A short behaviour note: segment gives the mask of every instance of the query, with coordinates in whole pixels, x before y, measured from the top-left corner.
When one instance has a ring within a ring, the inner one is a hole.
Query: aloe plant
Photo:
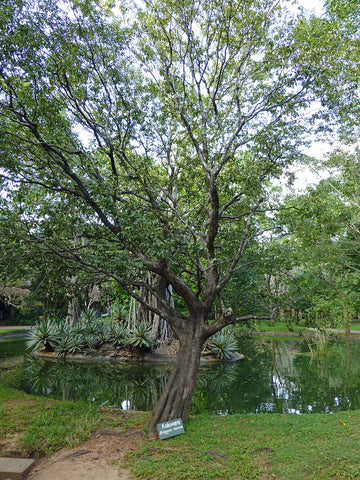
[[[111,305],[111,310],[110,314],[111,320],[116,321],[122,321],[122,322],[126,321],[128,317],[129,307],[125,305],[119,303],[115,303]]]
[[[55,351],[59,357],[64,358],[65,358],[66,354],[69,353],[69,343],[70,341],[68,337],[63,337],[58,339],[57,344],[55,348]]]
[[[109,335],[111,343],[115,346],[117,346],[126,345],[128,341],[128,331],[126,327],[120,324],[111,324],[110,328],[110,332]]]
[[[29,334],[27,340],[27,344],[28,348],[32,351],[37,350],[44,347],[46,351],[53,351],[56,345],[56,330],[53,321],[46,319],[41,320]]]
[[[99,313],[95,310],[91,308],[86,308],[85,310],[81,312],[80,318],[82,322],[89,323],[93,322],[99,319]]]
[[[81,334],[74,334],[69,341],[69,353],[78,353],[83,351],[86,346],[86,342],[84,336]]]
[[[210,338],[209,345],[210,350],[215,356],[221,360],[228,360],[237,349],[237,343],[236,338],[232,332],[224,330],[217,333]]]
[[[155,339],[151,327],[144,323],[140,323],[134,327],[130,332],[128,343],[129,345],[142,350],[150,350],[155,344]]]

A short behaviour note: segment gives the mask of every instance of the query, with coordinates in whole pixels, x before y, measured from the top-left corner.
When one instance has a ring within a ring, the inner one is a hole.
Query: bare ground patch
[[[92,480],[104,479],[109,480],[131,480],[135,478],[128,469],[123,466],[124,457],[126,453],[136,450],[142,442],[144,435],[143,429],[130,429],[126,434],[121,434],[110,429],[102,430],[95,433],[89,440],[74,448],[68,449],[63,449],[56,453],[53,457],[40,459],[35,465],[27,476],[27,480],[79,480],[83,479]]]

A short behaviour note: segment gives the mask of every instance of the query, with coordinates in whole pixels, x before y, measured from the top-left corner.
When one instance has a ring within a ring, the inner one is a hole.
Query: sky
[[[313,185],[317,183],[322,179],[328,177],[328,175],[326,171],[316,172],[306,167],[301,167],[296,170],[296,174],[295,187],[300,190],[304,190],[307,185]],[[305,153],[316,158],[321,158],[325,156],[330,147],[325,143],[314,141],[310,147],[304,149],[304,153]],[[298,3],[315,15],[320,16],[324,11],[324,0],[297,0]]]
[[[298,1],[302,6],[311,11],[312,10],[317,15],[321,15],[323,11],[323,6],[324,2],[321,0],[298,0]]]

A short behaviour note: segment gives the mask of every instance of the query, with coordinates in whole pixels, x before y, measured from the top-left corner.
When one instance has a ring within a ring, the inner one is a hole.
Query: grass
[[[75,446],[87,439],[91,433],[99,428],[110,426],[121,431],[125,430],[135,422],[141,421],[141,413],[139,419],[135,416],[126,416],[121,412],[102,410],[95,405],[80,401],[72,402],[65,402],[32,396],[4,386],[0,384],[0,457],[1,455],[1,444],[6,444],[9,439],[16,438],[17,448],[18,453],[27,456],[38,456],[50,455],[61,448]]]
[[[12,334],[10,333],[15,333],[20,332],[18,331],[22,329],[17,328],[13,328],[9,327],[10,328],[0,328],[0,339],[3,342],[9,340],[13,340],[13,338],[11,339],[5,339],[1,338],[3,335]],[[25,328],[22,330],[26,330]]]
[[[240,480],[254,479],[299,480],[343,480],[360,478],[359,446],[360,442],[360,411],[331,414],[287,415],[273,414],[214,416],[207,414],[191,417],[185,428],[185,434],[161,441],[144,440],[138,450],[127,455],[125,464],[131,468],[136,478],[151,480],[171,479],[176,480]],[[110,427],[122,432],[135,426],[145,425],[149,413],[134,413],[108,409],[101,409],[83,402],[64,402],[35,397],[0,385],[0,456],[2,444],[16,440],[19,454],[33,456],[50,455],[60,448],[78,445],[99,428]]]
[[[273,326],[270,321],[262,321],[254,322],[249,325],[244,324],[236,327],[240,330],[251,330],[261,332],[292,332],[299,333],[307,331],[312,331],[312,329],[307,328],[302,325],[291,324],[291,319],[289,319],[289,322],[283,321],[275,321]],[[351,332],[360,331],[360,322],[351,322]],[[341,325],[335,328],[342,336],[344,329]]]
[[[3,334],[7,333],[11,333],[12,332],[17,330],[12,328],[1,329],[0,327],[0,337]]]
[[[186,434],[166,440],[155,442],[145,442],[140,450],[128,456],[128,460],[138,478],[162,480],[170,478],[174,480],[197,479],[211,480],[236,479],[249,479],[308,480],[349,479],[360,478],[359,447],[360,412],[348,412],[331,415],[309,414],[304,416],[271,414],[247,415],[234,415],[218,417],[205,415],[192,418],[186,426]]]
[[[265,332],[270,332],[268,331],[275,332],[299,332],[304,331],[304,327],[299,325],[288,323],[284,321],[275,321],[273,326],[270,321],[255,321],[248,324],[243,324],[236,327],[242,330],[251,330]]]

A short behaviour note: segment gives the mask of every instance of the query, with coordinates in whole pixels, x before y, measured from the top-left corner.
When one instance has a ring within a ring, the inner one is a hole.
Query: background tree
[[[278,0],[224,1],[165,1],[160,4],[148,0],[132,11],[119,10],[116,18],[106,14],[96,1],[38,2],[36,10],[31,8],[32,2],[7,0],[2,8],[6,14],[0,16],[1,39],[0,86],[0,142],[2,195],[2,224],[12,239],[26,239],[81,271],[115,281],[127,293],[168,322],[181,344],[175,368],[151,416],[150,429],[153,434],[158,423],[177,417],[188,418],[202,347],[207,338],[226,326],[255,317],[244,308],[238,317],[225,302],[224,292],[234,274],[251,268],[244,255],[257,237],[265,232],[262,223],[272,177],[278,177],[284,168],[299,157],[298,148],[309,124],[303,114],[317,95],[313,87],[332,79],[331,61],[338,39],[327,20],[310,19],[298,22],[283,15]],[[182,302],[181,312],[164,300],[163,291],[146,278],[147,271],[159,277]],[[145,289],[156,301],[148,302],[138,289]],[[317,30],[316,44],[310,33]],[[219,311],[214,315],[215,301]]]
[[[350,333],[350,322],[358,307],[358,303],[356,299],[359,286],[359,278],[357,270],[357,246],[354,240],[354,227],[358,222],[358,212],[344,195],[343,180],[339,177],[321,181],[316,187],[308,188],[305,194],[288,200],[287,209],[281,212],[281,223],[287,226],[287,243],[291,246],[290,255],[292,262],[288,271],[288,277],[284,279],[284,290],[292,299],[294,309],[301,310],[307,321],[322,328],[334,327],[338,324],[343,324],[346,334]]]

